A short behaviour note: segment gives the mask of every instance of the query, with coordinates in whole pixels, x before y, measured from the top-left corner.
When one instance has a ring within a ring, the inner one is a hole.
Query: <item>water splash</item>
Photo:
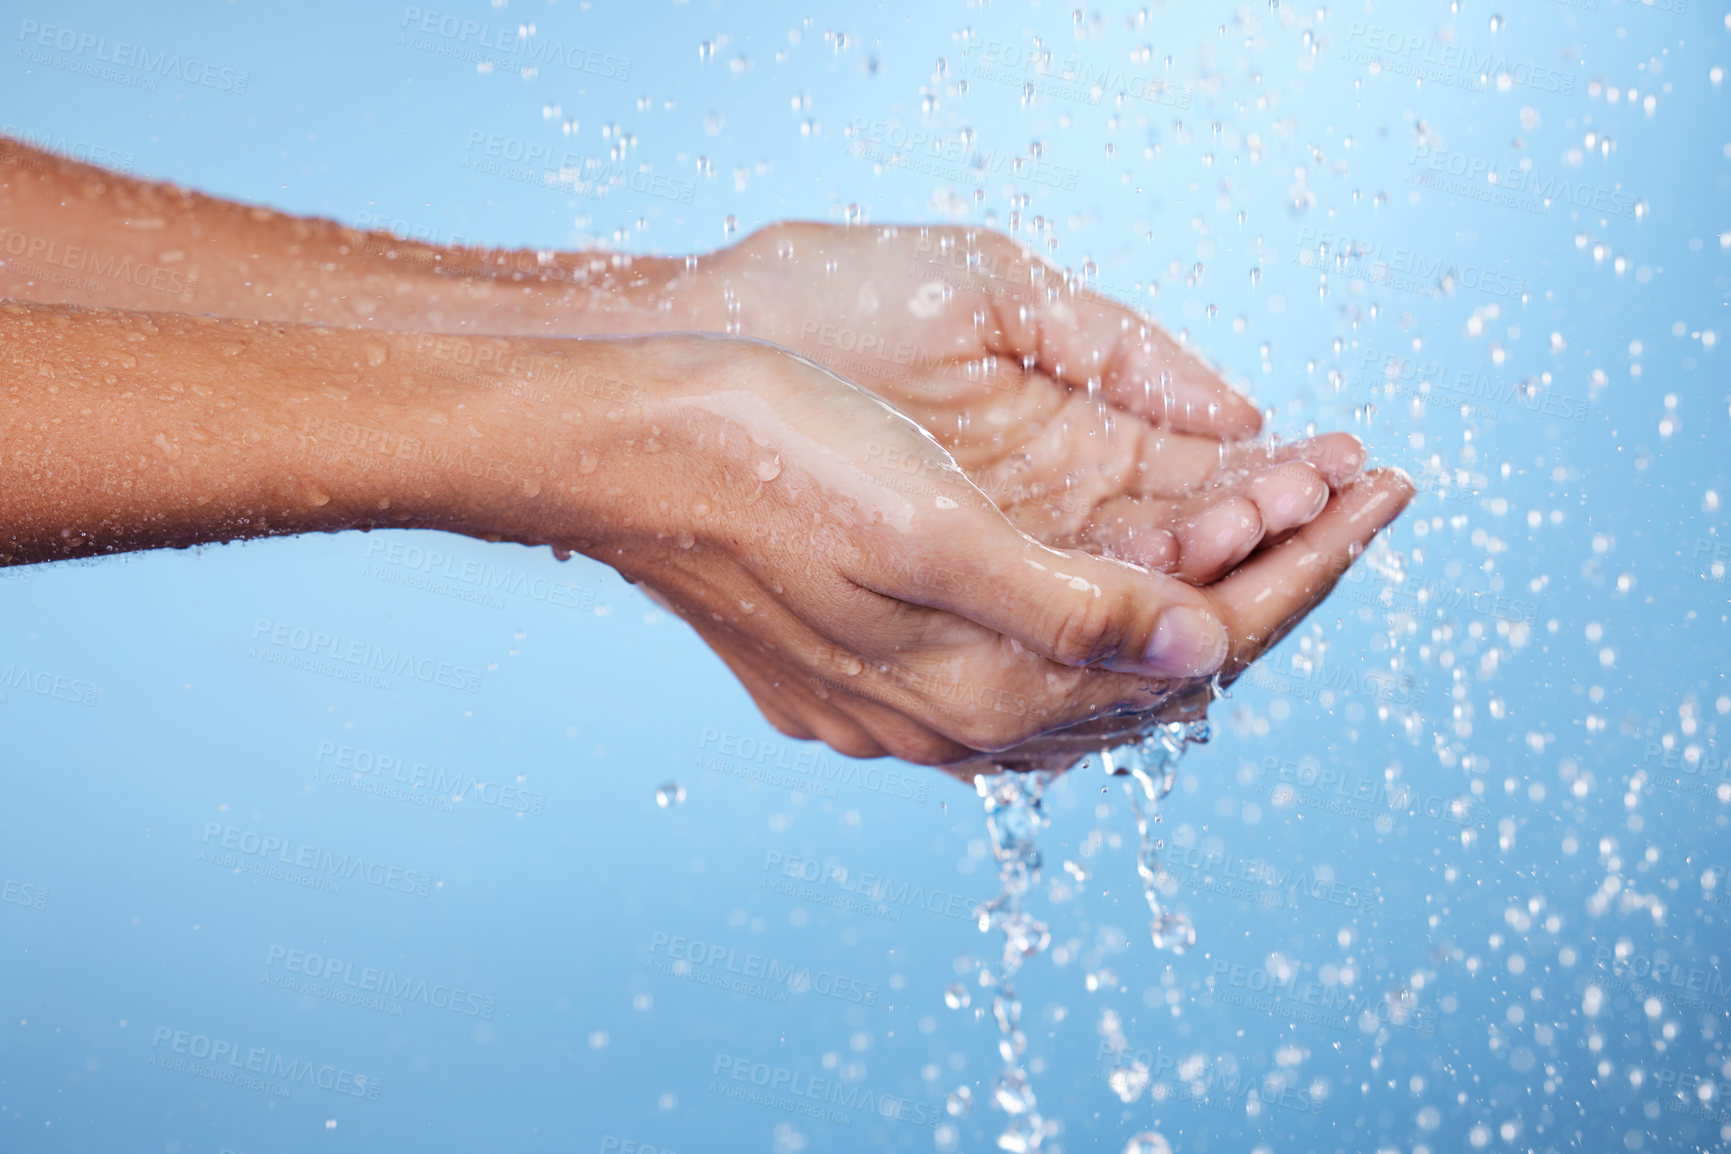
[[[1051,776],[1044,772],[1003,771],[975,777],[976,790],[983,800],[990,843],[999,868],[1000,892],[976,911],[981,932],[999,931],[1004,941],[998,968],[982,967],[981,986],[996,986],[992,1009],[1000,1031],[999,1052],[1004,1063],[990,1099],[1010,1117],[997,1142],[998,1148],[1017,1154],[1040,1149],[1057,1131],[1055,1124],[1042,1117],[1021,1058],[1026,1049],[1026,1037],[1019,1024],[1022,1008],[1012,980],[1025,961],[1046,949],[1050,942],[1049,928],[1026,911],[1023,900],[1040,879],[1041,859],[1036,842],[1038,831],[1048,823],[1041,797]]]
[[[1042,862],[1037,843],[1038,832],[1049,823],[1041,801],[1051,773],[1002,770],[975,776],[976,791],[983,801],[989,840],[999,870],[1000,894],[980,906],[976,915],[981,932],[1001,934],[1004,948],[996,966],[981,966],[980,986],[997,989],[991,1007],[1000,1032],[999,1052],[1004,1064],[994,1084],[991,1102],[1010,1117],[997,1140],[997,1148],[1017,1154],[1041,1150],[1061,1129],[1055,1120],[1043,1117],[1022,1060],[1028,1042],[1020,1024],[1022,1008],[1013,980],[1026,961],[1044,951],[1051,942],[1049,928],[1025,909],[1025,898],[1039,884]],[[1159,803],[1173,790],[1179,761],[1189,746],[1207,742],[1210,732],[1206,721],[1157,724],[1135,741],[1100,753],[1109,776],[1124,777],[1140,837],[1137,866],[1152,915],[1151,938],[1155,948],[1180,953],[1194,945],[1195,932],[1187,917],[1167,905],[1165,895],[1177,887],[1158,859],[1165,842],[1152,835],[1152,824],[1159,821]],[[952,1009],[967,1005],[966,991],[952,985],[945,998]],[[1162,1141],[1158,1135],[1143,1134],[1131,1141]]]
[[[1164,897],[1177,886],[1159,859],[1165,842],[1152,834],[1152,825],[1160,821],[1159,806],[1175,785],[1178,764],[1189,746],[1206,743],[1211,733],[1205,721],[1164,723],[1147,732],[1140,741],[1101,753],[1108,776],[1131,778],[1125,784],[1139,835],[1137,866],[1152,917],[1150,928],[1152,944],[1158,949],[1181,954],[1195,944],[1195,931],[1187,916],[1169,906]]]

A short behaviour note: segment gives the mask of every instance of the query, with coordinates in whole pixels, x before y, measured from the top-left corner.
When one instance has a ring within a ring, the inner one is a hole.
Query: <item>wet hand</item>
[[[896,756],[922,764],[954,763],[1115,716],[1146,716],[1194,689],[1222,667],[1245,663],[1325,591],[1363,542],[1404,503],[1407,488],[1383,475],[1336,497],[1331,512],[1210,590],[1086,551],[1053,549],[1020,532],[930,436],[882,400],[795,356],[758,342],[687,336],[584,343],[641,404],[552,421],[533,404],[501,395],[487,423],[532,452],[549,478],[548,493],[582,492],[571,501],[512,502],[499,510],[500,536],[582,551],[615,567],[689,622],[734,671],[774,726],[791,737],[820,739],[850,757]],[[907,458],[923,462],[916,476],[884,463]]]
[[[777,224],[708,259],[670,289],[677,315],[700,327],[744,333],[793,349],[883,397],[932,433],[1017,526],[1051,546],[1089,549],[1203,583],[1216,579],[1255,551],[1273,545],[1319,514],[1329,495],[1356,477],[1364,456],[1355,438],[1338,433],[1278,448],[1246,442],[1261,426],[1256,408],[1155,324],[1122,306],[1067,284],[1060,272],[995,232],[949,228],[845,228],[814,224]],[[885,462],[913,473],[918,461]]]
[[[1348,566],[1363,552],[1372,538],[1404,509],[1415,492],[1411,481],[1398,470],[1374,470],[1332,498],[1324,512],[1277,547],[1247,563],[1206,590],[1233,638],[1233,648],[1220,670],[1220,683],[1228,686],[1326,598]],[[976,773],[991,773],[1002,767],[1063,772],[1096,751],[1133,741],[1153,722],[1198,720],[1205,716],[1212,696],[1206,685],[1199,685],[1173,695],[1147,714],[1100,717],[1067,729],[1040,735],[1014,748],[944,766],[946,772],[970,783]]]

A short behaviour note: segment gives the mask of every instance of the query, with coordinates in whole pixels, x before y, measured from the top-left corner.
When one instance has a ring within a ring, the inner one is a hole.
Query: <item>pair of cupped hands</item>
[[[888,754],[967,777],[992,767],[1065,769],[1088,752],[1126,741],[1156,721],[1195,718],[1208,707],[1210,680],[1230,682],[1315,606],[1413,492],[1398,470],[1366,472],[1358,439],[1337,433],[1279,445],[1258,440],[1259,410],[1148,318],[1066,282],[1064,274],[992,231],[782,224],[693,263],[655,298],[660,332],[707,331],[736,339],[659,335],[638,345],[634,370],[667,382],[669,427],[655,426],[666,469],[629,497],[625,530],[571,544],[614,566],[686,620],[727,663],[777,730],[864,759]]]

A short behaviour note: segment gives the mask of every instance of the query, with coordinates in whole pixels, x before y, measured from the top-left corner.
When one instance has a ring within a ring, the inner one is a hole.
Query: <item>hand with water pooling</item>
[[[1151,710],[1195,709],[1196,687],[1218,667],[1231,678],[1313,605],[1411,492],[1397,475],[1356,476],[1363,456],[1352,437],[1326,437],[1276,450],[1234,443],[1259,425],[1254,410],[1156,328],[1118,306],[1060,286],[1055,273],[994,234],[783,225],[695,263],[562,256],[531,277],[426,248],[408,264],[352,232],[44,159],[0,173],[0,206],[41,235],[126,253],[143,219],[155,247],[172,246],[205,310],[286,325],[109,311],[11,309],[3,319],[16,382],[67,381],[50,389],[18,387],[0,434],[0,553],[15,562],[314,529],[414,525],[585,551],[621,569],[693,622],[783,733],[823,739],[844,753],[964,765],[983,750],[1005,765],[1054,766],[1142,726]],[[684,328],[727,329],[788,344],[893,402],[900,413],[795,356],[751,341],[671,336],[637,341],[437,336],[433,333],[653,332]],[[175,387],[107,397],[118,380],[169,364],[185,368]],[[77,292],[0,269],[0,295],[35,300]],[[335,429],[365,429],[364,445],[394,447],[391,463],[332,444]],[[141,340],[169,350],[153,369],[109,370]],[[116,284],[113,305],[150,310],[163,302]],[[460,374],[438,358],[453,342],[470,356]],[[435,446],[444,466],[429,470],[402,463]],[[482,454],[484,484],[450,469]],[[725,413],[693,398],[726,396],[746,408]]]
[[[707,335],[575,340],[467,338],[469,372],[454,374],[423,335],[11,304],[0,311],[0,373],[12,387],[0,420],[0,561],[10,563],[264,535],[380,526],[439,529],[584,553],[615,567],[692,623],[784,734],[819,738],[845,754],[945,764],[1010,749],[1017,764],[1067,748],[1077,725],[1112,726],[1168,705],[1218,671],[1240,668],[1316,601],[1411,492],[1399,476],[1371,475],[1349,487],[1293,537],[1205,589],[1120,561],[1044,545],[1017,529],[925,431],[879,398],[786,351],[758,342]],[[910,458],[924,463],[917,480],[883,462]]]

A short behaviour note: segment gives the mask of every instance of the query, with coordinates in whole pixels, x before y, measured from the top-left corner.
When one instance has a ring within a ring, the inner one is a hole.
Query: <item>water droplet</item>
[[[1172,1147],[1162,1135],[1152,1131],[1144,1131],[1132,1137],[1124,1148],[1123,1154],[1172,1154]]]
[[[656,802],[660,808],[667,809],[681,804],[686,799],[686,789],[681,783],[673,782],[661,786],[656,791]]]
[[[970,1005],[971,1000],[969,992],[962,983],[953,983],[945,990],[944,999],[947,1006],[952,1009],[961,1009]]]
[[[758,461],[755,467],[755,474],[759,480],[766,482],[774,479],[780,475],[782,468],[779,458],[771,458]]]

